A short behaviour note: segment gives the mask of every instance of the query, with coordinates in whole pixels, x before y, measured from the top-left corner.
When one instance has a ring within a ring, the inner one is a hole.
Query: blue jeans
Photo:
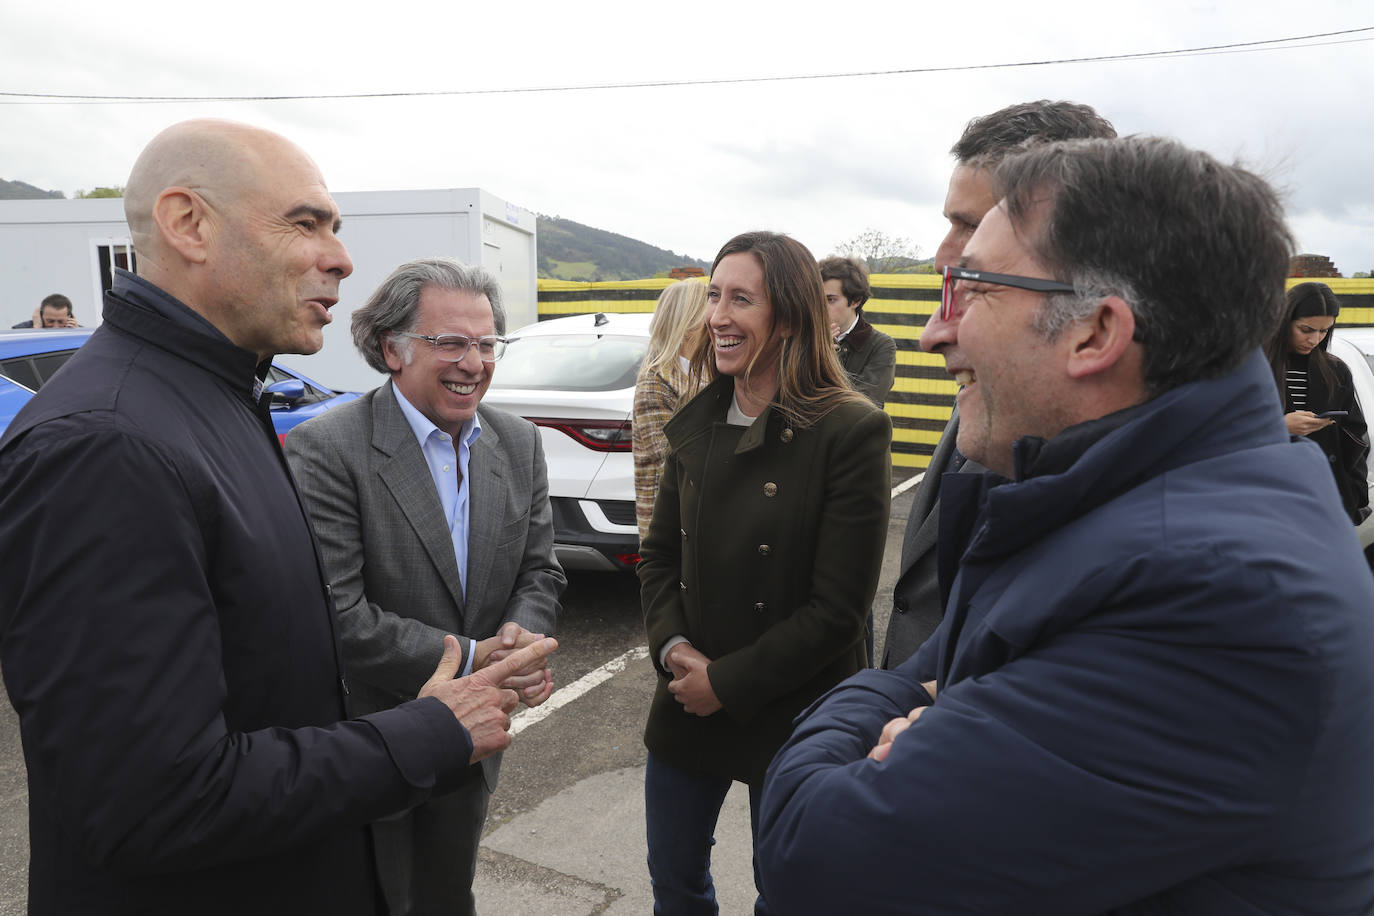
[[[719,913],[710,868],[711,848],[715,843],[714,832],[722,804],[732,784],[731,780],[686,771],[668,764],[649,753],[646,767],[645,786],[648,865],[654,896],[654,913],[658,916],[694,916]],[[751,831],[756,843],[761,787],[749,786]],[[755,916],[765,916],[769,913],[762,896],[756,855],[753,860],[755,887],[760,890],[754,909]]]

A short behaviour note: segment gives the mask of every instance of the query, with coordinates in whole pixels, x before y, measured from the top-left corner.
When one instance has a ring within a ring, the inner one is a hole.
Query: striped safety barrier
[[[896,380],[885,407],[893,422],[892,460],[895,467],[925,468],[952,410],[957,385],[944,370],[943,359],[919,351],[919,334],[939,300],[940,277],[932,274],[876,274],[871,277],[871,297],[863,312],[877,329],[893,337],[898,346]],[[538,280],[538,308],[540,320],[596,312],[652,312],[659,293],[674,281],[663,277],[644,280],[589,282],[542,279]],[[1322,278],[1339,298],[1342,305],[1338,326],[1374,326],[1374,279]],[[1307,281],[1303,278],[1290,278],[1288,286]]]

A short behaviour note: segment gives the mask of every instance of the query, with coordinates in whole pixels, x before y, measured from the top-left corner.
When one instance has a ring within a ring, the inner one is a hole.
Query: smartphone
[[[1348,411],[1344,410],[1332,410],[1315,414],[1316,417],[1321,418],[1339,418],[1348,416]]]

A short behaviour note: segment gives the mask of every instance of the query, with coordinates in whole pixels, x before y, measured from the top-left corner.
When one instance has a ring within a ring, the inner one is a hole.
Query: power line
[[[709,86],[914,75],[1159,59],[1284,50],[1374,41],[1374,36],[1317,41],[1374,32],[1374,26],[1273,39],[1188,48],[1084,57],[939,67],[707,79],[668,80],[480,89],[285,95],[189,96],[102,95],[0,91],[0,104],[147,104],[272,101],[345,100],[522,94],[593,91],[623,89]]]

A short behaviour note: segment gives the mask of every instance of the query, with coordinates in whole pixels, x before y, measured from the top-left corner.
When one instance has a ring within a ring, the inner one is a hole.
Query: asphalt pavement
[[[505,758],[482,842],[475,893],[482,916],[622,916],[652,912],[652,899],[645,861],[642,728],[654,686],[653,668],[645,655],[632,651],[644,644],[636,583],[632,575],[572,574],[565,598],[554,673],[560,689],[578,696],[534,722],[522,724]],[[25,913],[28,847],[26,779],[16,717],[6,697],[0,703],[0,916]],[[750,913],[754,897],[747,792],[738,784],[727,798],[717,830],[712,869],[723,914]],[[908,491],[894,499],[880,587],[875,604],[879,656],[900,557],[901,540],[913,495]]]
[[[474,893],[482,916],[627,916],[652,912],[652,895],[646,867],[643,787],[645,751],[639,735],[656,681],[652,665],[646,657],[627,665],[624,671],[518,736],[503,765],[501,781],[483,839]],[[726,799],[717,828],[712,867],[721,914],[751,914],[755,893],[751,864],[751,841],[747,789],[737,783]],[[901,544],[913,494],[910,490],[893,500],[882,574],[875,603],[878,658],[891,606],[892,588],[899,570]]]

